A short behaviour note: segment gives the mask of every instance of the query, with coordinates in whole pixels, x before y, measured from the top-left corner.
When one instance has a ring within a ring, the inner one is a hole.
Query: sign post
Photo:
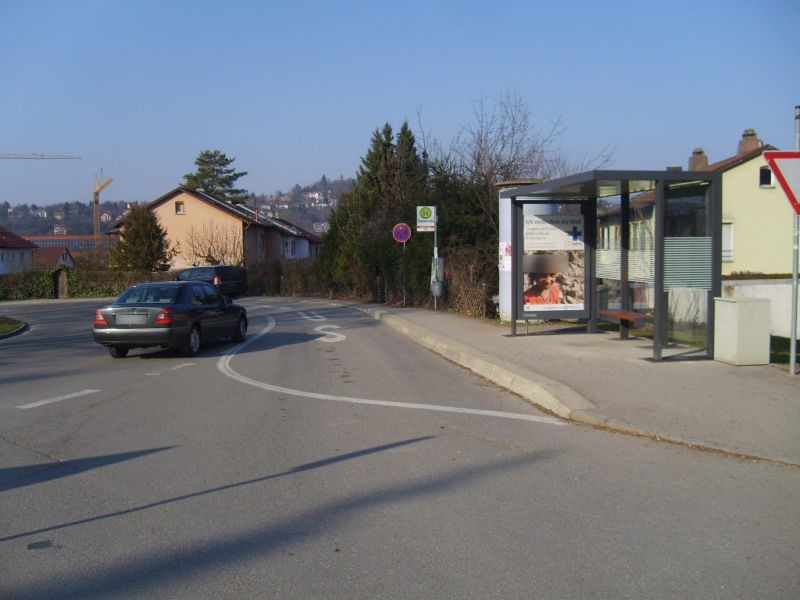
[[[438,220],[436,206],[417,206],[417,232],[428,232],[432,231],[434,234],[434,242],[432,266],[431,281],[431,290],[434,300],[434,310],[437,311],[437,302],[438,296],[442,294],[444,282],[441,263],[438,256],[437,222]]]
[[[793,261],[791,313],[790,353],[790,364],[789,369],[791,377],[796,375],[797,355],[796,356],[797,334],[798,274],[798,266],[800,259],[800,149],[796,151],[770,151],[764,152],[764,156],[784,191],[795,212],[794,219],[793,244]],[[797,130],[800,131],[800,107],[795,107]],[[800,147],[800,132],[797,143]]]
[[[397,223],[392,230],[392,234],[395,241],[403,244],[403,305],[405,308],[406,302],[406,244],[410,239],[412,234],[411,229],[406,223]]]

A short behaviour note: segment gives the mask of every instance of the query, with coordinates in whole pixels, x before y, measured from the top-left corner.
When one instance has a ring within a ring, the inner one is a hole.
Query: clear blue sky
[[[794,147],[794,106],[800,104],[800,3],[796,0],[550,1],[386,1],[92,0],[0,0],[0,153],[25,152],[80,155],[81,161],[0,160],[0,201],[45,205],[65,201],[90,202],[94,180],[101,170],[115,182],[102,193],[103,200],[151,201],[181,183],[201,149],[218,149],[236,159],[235,166],[250,173],[239,183],[253,193],[267,193],[312,183],[320,177],[354,176],[374,130],[388,121],[396,128],[407,118],[416,131],[419,111],[426,132],[448,143],[460,126],[471,122],[476,100],[514,93],[527,103],[541,132],[561,117],[567,129],[558,142],[566,153],[575,157],[614,147],[614,168],[653,169],[686,164],[693,148],[702,145],[712,161],[733,155],[744,128],[755,128],[763,141],[787,150]]]

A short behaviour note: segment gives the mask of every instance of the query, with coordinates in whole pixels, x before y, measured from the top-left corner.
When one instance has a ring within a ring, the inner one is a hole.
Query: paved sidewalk
[[[526,336],[524,327],[512,338],[510,328],[441,311],[342,302],[406,334],[419,343],[491,381],[564,418],[583,423],[682,444],[800,466],[800,376],[791,377],[786,370],[773,366],[733,366],[711,360],[673,360],[653,362],[651,340],[636,338],[620,340],[617,333],[587,334],[584,327],[568,329],[546,325],[532,327]]]

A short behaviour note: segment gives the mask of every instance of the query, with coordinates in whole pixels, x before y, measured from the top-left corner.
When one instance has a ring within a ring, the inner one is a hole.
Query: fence
[[[0,276],[0,300],[19,300],[57,297],[57,273],[53,271],[31,272],[4,274]]]
[[[158,272],[136,271],[132,272],[114,271],[105,271],[60,268],[48,270],[0,275],[0,300],[52,299],[70,297],[76,298],[113,297],[117,296],[134,283],[145,281],[161,281],[174,279],[175,272]]]

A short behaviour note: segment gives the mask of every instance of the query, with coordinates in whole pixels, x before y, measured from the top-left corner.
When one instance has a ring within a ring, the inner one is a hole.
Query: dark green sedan
[[[213,286],[204,282],[188,281],[173,282],[154,282],[137,284],[130,287],[111,304],[96,310],[93,325],[93,337],[96,342],[107,347],[113,358],[124,358],[132,348],[162,347],[175,350],[185,356],[195,356],[203,343],[228,338],[237,343],[244,340],[248,325],[246,309],[225,297]]]

